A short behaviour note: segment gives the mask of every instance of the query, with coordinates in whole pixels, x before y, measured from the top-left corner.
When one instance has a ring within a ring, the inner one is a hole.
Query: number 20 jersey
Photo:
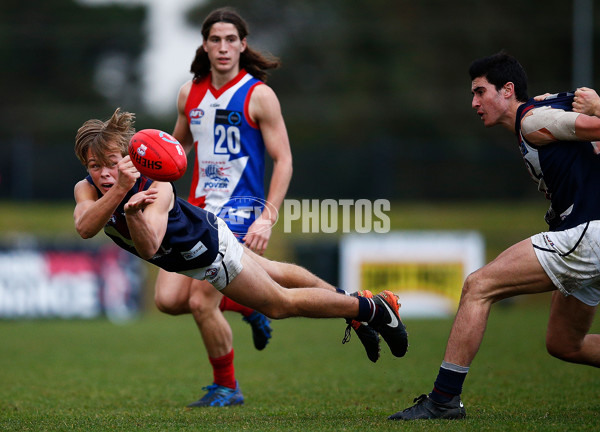
[[[257,216],[255,212],[242,209],[255,207],[258,200],[263,203],[264,193],[265,145],[258,125],[249,117],[248,108],[250,97],[256,86],[263,83],[242,69],[235,78],[218,90],[212,86],[210,74],[197,83],[193,83],[185,107],[196,153],[192,182],[188,201],[213,213],[222,216],[223,212],[240,211],[234,219],[237,226],[231,227],[231,218],[223,217],[234,233],[245,232]]]

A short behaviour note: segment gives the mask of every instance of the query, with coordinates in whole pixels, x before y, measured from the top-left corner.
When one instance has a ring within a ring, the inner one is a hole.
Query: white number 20
[[[217,125],[215,129],[215,135],[217,139],[215,146],[215,154],[237,154],[241,151],[240,136],[240,132],[239,128],[234,126],[230,126],[227,128],[223,125]]]

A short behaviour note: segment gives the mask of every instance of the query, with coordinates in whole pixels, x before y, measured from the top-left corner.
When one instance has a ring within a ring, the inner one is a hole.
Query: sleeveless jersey
[[[190,192],[188,201],[221,217],[236,235],[243,235],[262,210],[264,199],[265,148],[263,138],[258,125],[253,122],[248,113],[249,100],[254,88],[263,83],[242,69],[239,74],[218,91],[211,84],[211,75],[207,76],[198,83],[192,83],[190,93],[186,102],[185,111],[193,138],[196,155]]]
[[[548,97],[543,101],[530,100],[518,108],[516,119],[516,132],[522,156],[532,178],[538,184],[538,188],[552,202],[545,218],[551,231],[565,230],[589,221],[600,219],[600,156],[596,154],[594,145],[590,142],[578,141],[558,141],[540,146],[533,145],[525,140],[521,131],[521,121],[530,110],[542,106],[549,106],[567,111],[572,111],[573,93],[562,93]]]
[[[147,261],[168,271],[177,272],[206,267],[213,263],[218,253],[218,240],[217,219],[214,215],[196,207],[176,196],[173,208],[169,212],[167,229],[159,250],[156,255]],[[141,176],[119,205],[104,228],[105,234],[115,242],[118,246],[139,257],[132,240],[127,224],[124,212],[124,206],[135,193],[148,189],[152,183],[151,179]],[[85,179],[96,188],[99,197],[103,195],[93,183],[90,175]]]

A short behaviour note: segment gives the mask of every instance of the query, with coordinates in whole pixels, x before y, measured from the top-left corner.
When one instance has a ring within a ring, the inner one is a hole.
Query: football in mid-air
[[[186,154],[181,144],[173,137],[168,133],[155,129],[143,129],[134,134],[129,144],[128,152],[134,165],[141,174],[151,179],[159,181],[174,181],[178,179],[185,173],[187,166],[187,159]]]

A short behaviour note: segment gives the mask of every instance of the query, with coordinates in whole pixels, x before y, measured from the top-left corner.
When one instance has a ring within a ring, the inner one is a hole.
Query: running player
[[[267,77],[266,71],[279,66],[279,61],[265,57],[247,45],[248,25],[235,11],[225,8],[210,12],[202,26],[203,43],[198,49],[191,66],[193,79],[185,83],[180,90],[177,101],[178,116],[173,133],[188,153],[195,149],[195,159],[192,181],[188,201],[221,217],[240,241],[261,256],[267,247],[278,210],[286,194],[292,174],[292,157],[285,125],[276,95],[264,82]],[[161,311],[171,314],[192,313],[203,340],[213,372],[213,383],[205,388],[208,393],[187,407],[226,406],[242,403],[244,399],[235,375],[232,331],[222,312],[228,310],[239,312],[252,327],[255,347],[260,350],[265,348],[271,336],[270,322],[264,315],[227,298],[205,281],[196,280],[161,270],[156,280],[155,301]],[[264,189],[265,151],[273,161],[273,172],[266,201]],[[269,202],[269,208],[263,209],[265,202]]]
[[[552,95],[542,100],[527,100],[527,75],[517,60],[502,52],[476,61],[470,66],[472,105],[486,128],[499,125],[516,135],[521,153],[532,178],[551,203],[546,216],[550,231],[537,234],[510,247],[493,261],[472,274],[465,281],[459,306],[449,338],[444,358],[431,392],[415,399],[416,404],[389,417],[393,420],[437,419],[457,419],[465,417],[466,413],[461,398],[463,383],[482,341],[491,307],[497,301],[518,295],[553,291],[545,345],[550,354],[564,361],[600,367],[600,335],[588,334],[600,299],[600,206],[600,157],[591,141],[600,140],[600,118],[572,112],[572,103],[578,104],[572,93]]]
[[[287,133],[278,98],[272,89],[266,85],[267,71],[279,67],[279,61],[265,56],[251,48],[247,43],[248,25],[238,13],[227,7],[210,12],[202,26],[203,43],[198,49],[191,67],[193,78],[181,87],[178,97],[178,115],[173,134],[188,151],[195,149],[195,160],[189,202],[216,214],[222,218],[239,240],[256,253],[262,255],[268,245],[273,225],[288,188],[292,174],[292,157]],[[257,349],[263,349],[271,336],[269,320],[262,315],[223,296],[205,281],[194,280],[161,270],[156,281],[156,303],[159,309],[169,314],[192,313],[203,339],[213,371],[213,383],[206,388],[207,393],[188,407],[225,406],[243,402],[243,398],[235,375],[232,331],[221,311],[228,310],[239,311],[252,326],[254,343]],[[372,361],[379,356],[379,341],[377,333],[355,321],[354,326]],[[264,188],[265,153],[273,160],[273,170],[266,200]]]

